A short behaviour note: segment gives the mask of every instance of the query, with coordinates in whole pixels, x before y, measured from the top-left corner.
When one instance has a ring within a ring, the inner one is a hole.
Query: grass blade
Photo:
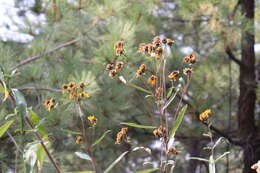
[[[117,163],[119,163],[126,154],[130,152],[128,151],[127,151],[123,153],[108,167],[104,172],[105,173],[107,173],[111,171],[113,167],[115,167]]]
[[[120,124],[132,127],[140,128],[149,129],[154,129],[158,127],[154,126],[150,126],[142,125],[134,123],[131,123],[124,122],[120,123]]]
[[[108,130],[104,132],[102,136],[95,141],[91,146],[92,147],[93,147],[101,142],[106,135],[112,131],[110,130]]]

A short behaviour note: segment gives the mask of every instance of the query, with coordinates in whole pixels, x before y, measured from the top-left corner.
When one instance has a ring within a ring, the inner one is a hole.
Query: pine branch
[[[59,89],[48,88],[46,87],[23,87],[19,88],[16,88],[21,91],[24,90],[40,90],[54,92],[59,92],[59,93],[63,91]]]
[[[12,71],[22,66],[27,64],[40,58],[44,56],[45,55],[50,54],[60,49],[71,45],[74,44],[80,40],[81,39],[76,39],[69,41],[58,46],[53,49],[50,50],[45,53],[38,55],[30,57],[22,61],[18,64],[11,68],[11,72]]]

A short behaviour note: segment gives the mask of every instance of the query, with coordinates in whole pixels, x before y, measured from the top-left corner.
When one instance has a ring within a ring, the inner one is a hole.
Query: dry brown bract
[[[143,74],[144,75],[147,70],[147,68],[145,64],[141,64],[143,65],[139,65],[141,66],[137,69],[136,74],[136,78],[140,78]]]
[[[154,75],[152,75],[152,77],[151,75],[147,81],[147,83],[153,86],[155,85],[157,81],[157,77]]]
[[[128,129],[129,128],[122,128],[117,134],[116,140],[115,144],[121,144],[121,142],[122,142],[124,137],[126,136]]]
[[[184,57],[183,61],[187,63],[192,63],[193,65],[196,61],[196,57],[194,53],[190,54]]]
[[[118,57],[122,55],[123,55],[124,51],[124,42],[123,41],[119,41],[115,43],[114,48],[116,56]]]

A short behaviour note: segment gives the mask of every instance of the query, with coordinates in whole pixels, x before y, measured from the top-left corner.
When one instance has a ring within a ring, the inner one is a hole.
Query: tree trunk
[[[241,59],[242,65],[240,65],[240,73],[239,80],[240,90],[240,94],[238,102],[238,118],[239,132],[240,138],[243,143],[244,161],[244,173],[252,173],[256,172],[250,168],[252,164],[256,163],[260,158],[260,145],[259,138],[257,141],[257,128],[255,122],[255,110],[256,92],[255,59],[254,46],[255,42],[254,33],[254,12],[255,4],[254,0],[241,0],[242,14],[247,18],[243,24],[245,26],[242,31],[241,50]]]

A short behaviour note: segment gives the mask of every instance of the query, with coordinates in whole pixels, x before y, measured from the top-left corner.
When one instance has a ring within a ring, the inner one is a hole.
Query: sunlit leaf
[[[131,123],[124,122],[120,123],[120,124],[132,127],[141,128],[150,129],[154,129],[158,127],[154,126],[150,126],[142,125],[134,123]]]
[[[138,90],[150,95],[152,95],[152,92],[149,91],[143,88],[131,83],[127,83],[127,85]]]
[[[215,173],[215,162],[212,154],[209,159],[209,173]]]
[[[167,108],[171,103],[174,99],[180,90],[180,88],[178,87],[175,92],[169,99],[166,103],[163,108],[163,110]]]
[[[203,158],[195,157],[189,157],[190,160],[197,160],[207,162],[209,162],[209,160]]]
[[[230,154],[230,152],[226,152],[224,153],[215,160],[216,163],[218,161],[228,154]]]
[[[173,124],[172,129],[170,132],[170,136],[174,136],[176,132],[180,126],[182,122],[187,109],[188,105],[185,105],[181,110],[178,115],[177,119],[175,120]]]
[[[107,134],[111,132],[111,130],[108,130],[104,132],[102,136],[95,141],[91,146],[93,147],[101,142]]]
[[[3,135],[8,129],[12,124],[14,121],[15,120],[10,120],[8,121],[3,125],[0,127],[0,139]]]
[[[75,153],[78,157],[82,159],[89,160],[91,161],[92,160],[90,156],[88,154],[81,152],[75,152]]]

